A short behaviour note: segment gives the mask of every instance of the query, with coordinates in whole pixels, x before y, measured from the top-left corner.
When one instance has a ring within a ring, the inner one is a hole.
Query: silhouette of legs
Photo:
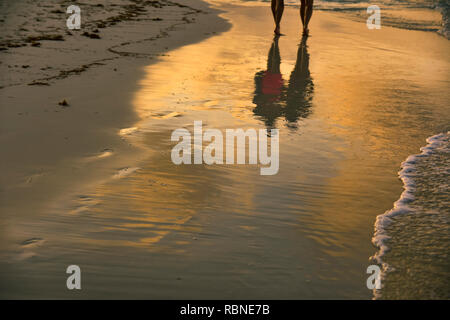
[[[268,71],[274,74],[281,74],[280,69],[281,60],[279,48],[278,43],[279,37],[275,36],[272,43],[271,47],[269,51],[267,62],[267,71]]]
[[[289,80],[286,98],[286,105],[284,111],[284,115],[288,123],[288,127],[292,128],[296,128],[296,123],[299,118],[306,118],[310,113],[314,91],[314,87],[309,68],[309,55],[306,42],[307,37],[303,37],[298,47],[296,63]]]
[[[281,35],[280,30],[280,25],[282,17],[284,10],[284,0],[272,0],[271,5],[271,7],[274,19],[275,25],[276,26],[274,32],[277,35]]]
[[[308,25],[312,15],[313,9],[313,0],[301,0],[300,14],[303,26],[303,35],[307,36],[309,32]]]
[[[267,70],[257,72],[255,75],[255,92],[253,102],[256,106],[253,111],[255,115],[265,122],[267,129],[272,129],[277,119],[282,115],[283,95],[285,91],[284,82],[280,70],[281,59],[278,44],[279,36],[275,36],[267,58]]]
[[[312,103],[314,94],[314,86],[309,67],[309,55],[307,45],[307,37],[302,38],[298,48],[296,62],[287,85],[283,79],[280,68],[281,62],[281,58],[278,43],[279,37],[275,36],[267,58],[267,70],[259,71],[255,74],[255,89],[253,103],[257,106],[252,110],[256,117],[265,122],[266,127],[270,130],[276,126],[277,119],[284,117],[286,120],[286,126],[291,129],[296,129],[299,118],[307,118],[311,112]]]

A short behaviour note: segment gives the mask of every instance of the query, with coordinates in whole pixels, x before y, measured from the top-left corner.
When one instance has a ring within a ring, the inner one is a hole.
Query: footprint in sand
[[[165,187],[170,186],[168,184],[161,182],[158,181],[153,179],[148,179],[148,185],[151,186],[157,185],[163,187]]]
[[[94,161],[99,159],[103,159],[111,156],[115,153],[114,152],[112,149],[106,148],[102,150],[97,154],[93,156],[90,156],[84,159],[89,162],[91,161]]]
[[[96,205],[100,203],[101,202],[97,200],[90,197],[86,195],[79,195],[77,200],[77,204],[75,208],[68,213],[71,214],[79,214],[87,211]]]
[[[120,130],[119,131],[119,135],[121,136],[125,136],[130,135],[138,131],[140,129],[137,127],[131,127],[129,128],[124,128]]]
[[[123,178],[131,174],[140,169],[139,167],[135,167],[131,168],[127,167],[119,170],[113,177],[113,179],[118,179]]]
[[[43,172],[37,172],[39,173],[35,173],[24,178],[24,180],[22,184],[20,184],[24,187],[28,187],[30,186],[40,178],[46,174]]]
[[[218,107],[219,103],[219,101],[217,100],[210,100],[212,101],[208,101],[203,104],[203,105],[205,108]]]
[[[111,149],[106,148],[104,149],[103,149],[101,153],[96,157],[100,159],[102,158],[105,158],[110,156],[113,155],[113,150]]]
[[[21,245],[23,247],[28,247],[26,248],[34,247],[40,245],[44,243],[44,239],[40,238],[31,238],[22,242]]]
[[[26,240],[21,243],[20,246],[21,251],[16,258],[18,260],[25,260],[37,255],[36,252],[35,252],[31,250],[35,248],[42,245],[45,241],[44,239],[35,237]]]
[[[179,112],[174,112],[176,111],[165,114],[157,114],[151,117],[154,119],[167,119],[177,117],[179,117],[183,115]]]

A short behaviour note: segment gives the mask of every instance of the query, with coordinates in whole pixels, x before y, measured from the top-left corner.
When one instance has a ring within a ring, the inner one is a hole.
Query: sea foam
[[[383,287],[383,281],[387,273],[395,270],[395,266],[390,265],[382,259],[391,248],[388,246],[388,242],[391,238],[388,228],[393,222],[394,217],[405,214],[414,214],[421,207],[416,205],[412,206],[411,204],[415,199],[416,184],[423,172],[418,172],[418,163],[438,152],[446,154],[450,153],[450,131],[448,132],[435,135],[426,139],[427,145],[421,148],[421,153],[409,156],[401,165],[401,169],[398,173],[403,183],[404,190],[399,198],[394,204],[393,208],[378,216],[375,223],[375,232],[371,242],[379,249],[377,253],[371,257],[373,261],[382,266],[382,274],[381,278]],[[381,294],[379,290],[375,290],[374,293],[375,298],[379,298]],[[444,168],[445,173],[449,171],[449,168]],[[433,170],[442,170],[442,168],[436,168]]]

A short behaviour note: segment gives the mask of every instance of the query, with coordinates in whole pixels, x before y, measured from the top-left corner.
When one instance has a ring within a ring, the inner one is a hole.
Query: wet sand
[[[145,67],[157,62],[159,57],[180,46],[202,40],[228,29],[229,24],[204,2],[187,0],[182,3],[167,1],[153,1],[151,5],[142,5],[145,10],[136,17],[123,17],[130,5],[140,7],[136,2],[119,0],[115,1],[98,1],[105,6],[82,4],[82,29],[67,36],[65,25],[67,2],[50,1],[45,4],[28,1],[1,4],[7,6],[1,18],[6,27],[1,30],[1,46],[0,67],[2,71],[0,95],[1,116],[0,141],[3,151],[1,160],[3,171],[0,181],[1,215],[0,248],[3,263],[2,270],[10,270],[13,263],[35,255],[34,248],[48,241],[41,229],[52,205],[58,199],[71,199],[73,194],[110,179],[141,157],[142,150],[124,140],[121,130],[132,125],[139,119],[132,105],[132,96],[137,89]],[[81,35],[86,31],[92,32],[97,23],[106,23],[105,28],[99,28],[100,39],[93,39]],[[40,40],[37,47],[28,38],[43,34],[47,40],[51,35],[62,36],[63,41]],[[1,294],[10,297],[7,281],[9,274],[5,273],[0,282],[4,288]],[[15,297],[22,297],[19,285]],[[69,105],[59,105],[65,99]],[[25,22],[27,29],[21,30]]]
[[[450,61],[448,40],[431,33],[395,29],[367,30],[365,25],[331,13],[315,12],[311,24],[311,37],[301,42],[298,11],[287,7],[282,31],[286,35],[274,42],[271,34],[272,22],[268,8],[224,5],[221,17],[232,23],[230,30],[200,42],[174,49],[140,72],[108,73],[83,73],[79,78],[64,79],[49,87],[31,88],[27,96],[21,95],[23,88],[5,88],[1,95],[2,105],[26,106],[40,98],[47,103],[68,96],[80,110],[77,118],[65,111],[54,113],[62,118],[35,115],[20,127],[13,120],[4,122],[15,129],[2,125],[3,145],[19,156],[4,163],[13,169],[1,184],[3,225],[2,241],[2,295],[11,298],[273,298],[297,299],[320,298],[372,298],[372,293],[366,286],[368,259],[376,250],[371,243],[376,216],[391,208],[403,189],[396,173],[400,164],[409,154],[416,153],[427,136],[446,130],[449,122],[448,92]],[[280,172],[274,176],[260,177],[258,167],[249,165],[175,166],[170,159],[172,130],[184,127],[191,130],[194,120],[201,120],[207,128],[280,128]],[[77,263],[82,269],[83,289],[76,293],[65,290],[65,267]],[[268,95],[261,88],[263,74],[281,73],[281,86]],[[37,182],[33,188],[11,184],[26,171]],[[51,158],[51,149],[65,156],[59,163],[39,161],[39,156]],[[61,135],[47,134],[44,139],[38,129],[47,127],[60,125]],[[62,138],[70,133],[69,122],[73,131],[65,149],[48,138]],[[2,119],[12,119],[13,111],[2,110]],[[168,43],[186,34],[166,38]],[[36,136],[27,146],[22,143]],[[77,138],[81,127],[84,134]]]

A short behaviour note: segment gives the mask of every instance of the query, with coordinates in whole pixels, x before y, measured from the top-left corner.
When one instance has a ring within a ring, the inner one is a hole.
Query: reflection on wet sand
[[[287,87],[284,83],[280,69],[281,61],[280,52],[278,42],[279,38],[277,35],[274,39],[270,48],[267,60],[267,70],[257,72],[255,76],[255,93],[253,101],[256,105],[253,111],[255,115],[261,118],[269,129],[275,127],[275,121],[280,117],[284,116],[287,122],[287,126],[291,128],[296,128],[298,118],[305,118],[309,115],[313,97],[314,87],[309,68],[309,54],[307,50],[307,37],[303,37],[298,47],[296,63],[291,75]]]
[[[265,32],[272,21],[265,8],[240,8],[227,15],[235,27],[228,32],[193,45],[176,49],[145,69],[145,75],[133,97],[133,104],[141,120],[129,128],[116,128],[124,142],[139,146],[146,152],[143,159],[123,163],[112,173],[116,178],[80,191],[72,202],[58,201],[41,224],[29,223],[34,238],[46,240],[31,250],[27,241],[20,249],[22,256],[32,257],[10,265],[14,272],[2,272],[10,283],[3,290],[14,297],[73,298],[73,293],[65,288],[64,269],[74,262],[82,267],[85,286],[79,298],[174,299],[315,299],[371,298],[373,292],[366,287],[368,258],[376,251],[371,242],[375,217],[390,208],[401,192],[401,185],[396,176],[400,164],[408,155],[418,151],[425,138],[449,123],[448,90],[450,64],[448,60],[449,44],[442,39],[430,39],[418,32],[388,30],[376,38],[362,25],[319,12],[314,22],[314,36],[296,46],[298,30],[291,25],[285,29],[288,36],[272,41]],[[191,129],[195,120],[202,120],[205,127],[218,129],[280,127],[280,169],[277,175],[262,177],[254,166],[208,165],[177,166],[171,162],[171,132],[179,128]],[[290,21],[298,20],[298,10],[287,9],[285,14]],[[278,40],[283,54],[281,62]]]

